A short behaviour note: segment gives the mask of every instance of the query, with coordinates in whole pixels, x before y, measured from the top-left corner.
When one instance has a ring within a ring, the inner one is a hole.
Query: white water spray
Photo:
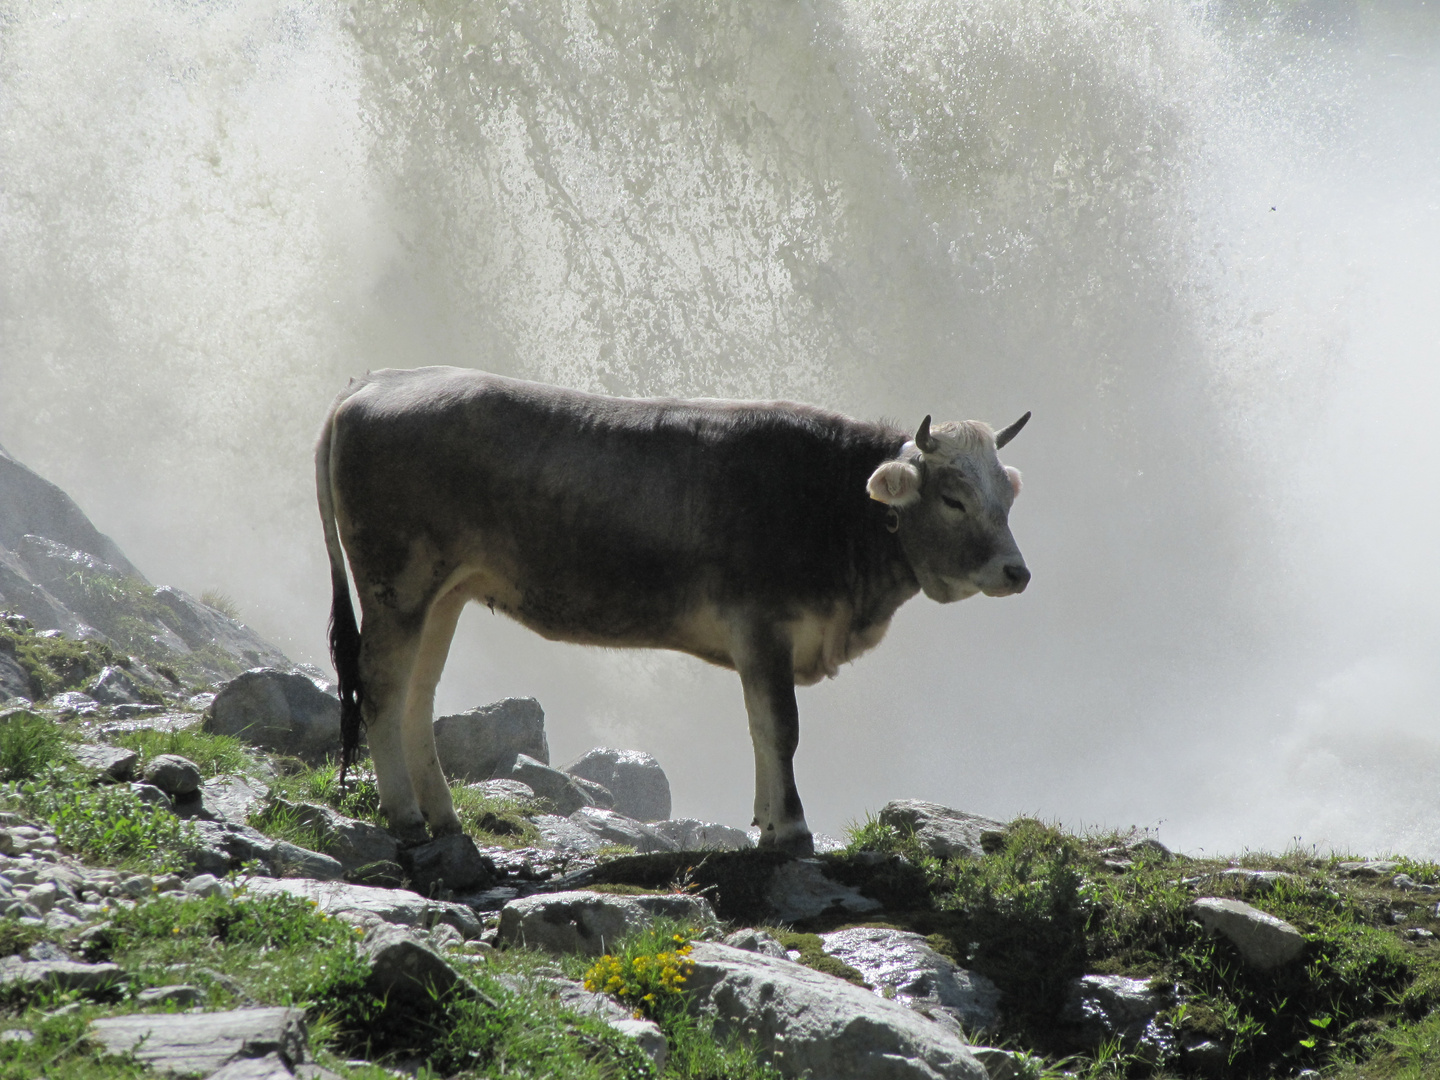
[[[1424,8],[992,0],[971,4],[844,2],[808,4],[367,4],[3,4],[0,17],[0,444],[67,489],[153,579],[232,593],[250,622],[300,660],[321,658],[328,585],[307,460],[314,427],[345,378],[368,368],[451,362],[608,392],[790,396],[864,416],[1037,418],[1007,453],[1028,481],[1012,523],[1037,579],[1021,599],[907,607],[881,649],[802,697],[800,780],[812,824],[829,832],[894,797],[925,797],[997,816],[1029,811],[1075,824],[1162,824],[1167,842],[1216,850],[1303,842],[1440,855],[1440,707],[1435,414],[1440,213],[1440,27]],[[737,680],[686,658],[557,647],[480,612],[466,616],[440,694],[445,708],[522,692],[543,700],[557,757],[610,741],[649,748],[671,773],[678,812],[743,824],[752,778]]]

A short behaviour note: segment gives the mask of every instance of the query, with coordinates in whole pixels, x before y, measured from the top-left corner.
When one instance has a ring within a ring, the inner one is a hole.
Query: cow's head
[[[1009,528],[1007,515],[1022,486],[1019,471],[1001,464],[996,452],[1018,433],[1030,416],[1029,412],[999,433],[977,420],[941,424],[932,429],[929,415],[923,421],[914,439],[904,444],[898,456],[877,468],[866,485],[870,497],[892,507],[890,522],[926,596],[941,602],[953,602],[981,592],[994,597],[1023,592],[1031,576]]]

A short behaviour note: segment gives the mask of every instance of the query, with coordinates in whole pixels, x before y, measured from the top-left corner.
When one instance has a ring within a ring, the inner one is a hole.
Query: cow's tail
[[[327,414],[316,448],[316,479],[317,497],[331,569],[333,599],[328,632],[331,659],[337,674],[340,704],[341,746],[341,786],[345,784],[348,768],[354,761],[358,750],[362,723],[361,708],[363,689],[360,676],[361,634],[355,618],[346,570],[345,555],[340,541],[335,514],[331,473],[331,451],[335,416],[343,394]]]

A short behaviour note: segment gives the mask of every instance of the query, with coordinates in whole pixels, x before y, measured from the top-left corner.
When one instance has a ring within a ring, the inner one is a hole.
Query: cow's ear
[[[921,479],[919,471],[911,463],[893,460],[884,463],[872,474],[867,483],[867,492],[871,498],[894,507],[905,507],[919,500]]]
[[[1005,466],[1004,470],[1009,480],[1013,494],[1016,498],[1020,494],[1022,487],[1022,477],[1020,471],[1012,466]]]

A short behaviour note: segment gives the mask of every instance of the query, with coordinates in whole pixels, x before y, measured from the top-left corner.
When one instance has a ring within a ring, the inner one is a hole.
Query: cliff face
[[[209,684],[255,666],[291,666],[280,650],[233,618],[176,588],[152,585],[110,538],[99,531],[69,495],[0,449],[0,609],[24,616],[38,630],[73,639],[97,640],[151,669],[167,669],[178,681]],[[0,681],[0,696],[27,696],[9,679]]]

